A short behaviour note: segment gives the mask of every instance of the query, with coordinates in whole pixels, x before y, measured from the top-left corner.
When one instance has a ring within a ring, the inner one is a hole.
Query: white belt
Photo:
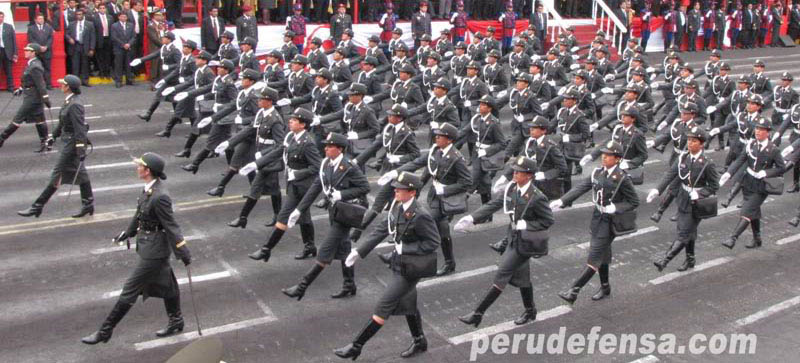
[[[391,153],[387,153],[386,156],[387,156],[387,160],[391,157],[396,157],[394,156],[401,157],[405,155],[400,155]]]
[[[739,137],[740,142],[744,144],[745,144],[750,140],[745,139],[741,137]]]
[[[262,144],[273,145],[275,144],[275,140],[262,138],[263,137],[258,136],[257,139],[258,142]]]
[[[478,142],[475,143],[476,147],[477,147],[481,149],[486,149],[494,145],[492,144],[486,144]]]
[[[775,111],[783,113],[789,112],[791,110],[782,108],[776,107],[774,107]]]
[[[680,148],[673,146],[674,151],[679,153],[683,151],[683,150],[680,149]]]
[[[690,187],[684,184],[681,184],[682,188],[689,193],[695,192],[699,192],[702,188],[692,187]]]
[[[757,178],[756,175],[758,173],[760,173],[749,167],[747,169],[748,174],[749,174],[754,177]]]

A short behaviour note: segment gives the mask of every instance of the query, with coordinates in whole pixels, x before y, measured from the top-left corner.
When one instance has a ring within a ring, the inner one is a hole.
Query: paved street
[[[209,197],[204,191],[216,186],[226,168],[224,158],[207,159],[196,176],[179,169],[189,161],[171,156],[182,148],[189,126],[177,125],[170,140],[152,136],[168,122],[170,106],[163,103],[148,124],[135,117],[148,105],[153,95],[144,84],[118,89],[106,85],[85,89],[82,96],[95,150],[86,160],[95,193],[96,214],[76,221],[69,216],[81,207],[77,186],[67,201],[68,186],[62,187],[45,207],[41,218],[22,218],[15,213],[29,206],[44,187],[58,153],[34,154],[38,141],[34,127],[25,125],[0,148],[0,261],[0,362],[161,362],[196,338],[196,326],[183,264],[172,259],[181,288],[182,304],[186,327],[182,335],[158,339],[153,332],[166,326],[167,318],[160,298],[137,302],[106,345],[86,346],[79,339],[97,329],[112,307],[137,258],[135,254],[109,241],[127,225],[142,187],[130,159],[150,150],[167,157],[166,182],[176,209],[176,215],[191,248],[195,298],[204,333],[223,339],[225,362],[339,362],[330,350],[348,344],[368,320],[391,272],[373,254],[356,264],[357,296],[343,300],[329,299],[342,285],[338,262],[324,271],[300,302],[285,297],[279,289],[296,284],[313,262],[292,259],[301,248],[299,227],[291,230],[274,251],[269,263],[251,261],[246,255],[264,243],[271,229],[262,225],[273,216],[268,198],[262,199],[251,215],[247,229],[232,229],[225,224],[238,216],[248,184],[246,178],[236,175],[221,198]],[[800,351],[800,235],[786,222],[796,214],[800,193],[771,196],[763,207],[763,247],[754,251],[743,247],[752,237],[748,228],[732,251],[720,246],[738,220],[738,208],[720,209],[720,216],[701,222],[697,244],[697,268],[684,273],[674,271],[684,261],[682,253],[660,274],[651,261],[664,253],[676,235],[675,224],[669,221],[675,202],[658,225],[647,218],[656,208],[643,200],[665,172],[669,155],[650,150],[644,184],[637,187],[642,204],[638,210],[638,233],[616,240],[611,268],[612,298],[595,303],[589,299],[600,284],[594,277],[571,308],[556,295],[570,286],[584,265],[588,251],[591,198],[587,193],[570,208],[556,211],[556,224],[550,229],[550,255],[532,262],[532,277],[539,320],[520,327],[510,324],[523,310],[517,288],[509,288],[487,312],[479,330],[485,334],[514,333],[556,334],[564,326],[567,332],[588,334],[594,325],[611,334],[675,333],[678,344],[686,344],[691,334],[755,333],[758,338],[755,355],[705,354],[596,354],[481,355],[478,362],[621,362],[640,361],[713,362],[794,361]],[[393,317],[365,346],[361,362],[468,362],[474,329],[456,318],[474,309],[490,285],[500,257],[486,246],[504,235],[507,219],[498,214],[492,223],[477,226],[472,232],[454,234],[457,269],[454,275],[426,280],[419,285],[419,301],[429,348],[427,353],[406,361],[398,356],[412,342],[404,318]],[[750,73],[754,59],[763,59],[774,86],[785,70],[800,79],[800,52],[795,48],[767,48],[723,53],[723,59],[731,64],[733,77]],[[318,244],[329,230],[326,211],[312,207]],[[681,53],[700,73],[708,53]],[[4,114],[4,127],[21,102],[16,98]],[[418,130],[420,147],[427,147],[427,125]],[[718,166],[724,162],[724,152],[714,152],[708,151]],[[53,106],[61,105],[64,96],[52,90]],[[649,55],[651,65],[659,67],[663,54]],[[500,112],[507,136],[510,111]],[[478,207],[480,198],[470,197],[470,210]],[[607,139],[607,130],[595,134],[597,142]],[[368,175],[374,188],[378,175],[372,169]],[[202,137],[194,147],[195,154],[206,142]],[[11,94],[1,94],[0,105],[5,105]],[[658,104],[661,92],[652,93]],[[719,193],[726,196],[730,183]]]

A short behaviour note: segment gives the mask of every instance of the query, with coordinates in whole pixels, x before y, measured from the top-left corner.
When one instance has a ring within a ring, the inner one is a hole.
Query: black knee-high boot
[[[737,182],[735,182],[732,187],[725,201],[720,202],[720,203],[723,208],[727,208],[732,202],[735,197],[737,196],[741,189],[741,183]]]
[[[297,255],[294,258],[298,260],[306,259],[312,257],[316,257],[317,253],[317,249],[315,245],[314,236],[315,235],[313,223],[301,223],[300,226],[301,235],[303,243],[303,250]]]
[[[602,264],[599,269],[598,273],[600,278],[601,284],[600,289],[590,298],[595,301],[600,300],[609,296],[611,292],[609,280],[609,264]]]
[[[191,150],[192,148],[199,136],[198,134],[190,133],[188,136],[183,149],[181,152],[174,154],[174,156],[178,157],[189,158],[191,155]]]
[[[138,116],[138,117],[146,122],[149,122],[152,115],[158,107],[160,103],[159,99],[157,97],[150,105],[147,111],[139,115]]]
[[[677,256],[684,247],[684,244],[678,240],[674,240],[670,248],[666,253],[664,257],[657,261],[654,261],[654,265],[655,265],[660,273],[674,257]]]
[[[238,172],[237,170],[229,169],[224,176],[220,181],[217,187],[213,188],[206,193],[211,196],[222,197],[226,186],[230,181]]]
[[[165,129],[160,132],[159,132],[154,136],[169,138],[171,135],[171,131],[174,127],[176,124],[181,123],[181,119],[177,117],[172,117],[167,124],[166,123]]]
[[[180,296],[178,295],[173,298],[164,299],[164,303],[168,318],[168,324],[166,328],[156,332],[156,336],[161,337],[169,336],[183,331],[184,325],[184,318],[183,320],[180,304]]]
[[[791,188],[787,190],[787,193],[795,193],[799,191],[800,191],[800,164],[796,163],[795,164],[792,168],[793,172],[792,177],[793,183]]]
[[[427,351],[427,341],[423,333],[421,316],[418,311],[415,315],[406,315],[406,320],[411,334],[413,338],[412,344],[410,346],[407,350],[401,353],[401,358],[411,358],[419,353]]]
[[[341,358],[350,358],[354,360],[361,354],[361,351],[365,343],[370,339],[381,329],[382,325],[378,323],[371,317],[370,320],[366,326],[362,330],[354,341],[346,346],[334,350],[334,354]]]
[[[676,269],[679,271],[685,271],[695,267],[695,248],[694,250],[695,243],[695,239],[692,237],[686,245],[685,250],[686,254],[686,258],[682,265]]]
[[[42,212],[44,206],[49,200],[52,196],[57,190],[55,186],[48,184],[45,188],[40,195],[31,206],[28,210],[18,211],[18,215],[26,217],[34,216],[38,218]]]
[[[264,224],[267,227],[272,227],[276,224],[277,220],[277,216],[280,211],[282,203],[282,198],[280,194],[270,196],[273,213],[271,220]]]
[[[80,184],[80,190],[82,206],[79,212],[71,216],[73,218],[80,218],[86,215],[93,215],[94,211],[94,207],[93,203],[94,199],[93,197],[93,193],[90,180]]]
[[[481,301],[476,309],[472,312],[463,316],[457,318],[464,323],[476,327],[481,323],[482,317],[485,312],[496,300],[502,292],[502,290],[493,285],[492,285],[484,297]]]
[[[534,303],[533,296],[533,290],[531,285],[527,287],[522,287],[519,289],[523,305],[525,309],[521,316],[514,321],[515,325],[522,325],[536,319],[537,311]]]
[[[305,291],[310,284],[317,278],[324,268],[323,266],[315,262],[310,270],[304,275],[299,284],[281,290],[287,296],[293,298],[297,298],[298,301],[301,300],[304,295]]]
[[[354,266],[347,267],[344,260],[341,260],[341,266],[343,279],[343,283],[342,290],[335,294],[331,295],[331,298],[338,299],[356,295],[357,291],[354,279]]]
[[[484,205],[491,201],[491,194],[486,193],[484,194],[480,194],[481,202],[482,205]],[[492,215],[490,215],[486,222],[492,222],[493,220]]]
[[[667,189],[667,194],[660,199],[658,207],[656,211],[651,215],[650,219],[657,223],[659,222],[664,212],[669,206],[675,197],[675,194],[668,190]]]
[[[753,219],[750,223],[751,229],[753,234],[753,238],[751,242],[744,247],[748,248],[756,248],[761,247],[762,244],[760,222],[760,219]]]
[[[4,130],[0,135],[0,147],[2,147],[4,143],[5,139],[6,140],[14,133],[18,130],[19,126],[13,123],[10,123]]]
[[[82,343],[93,345],[101,342],[106,343],[110,338],[115,327],[127,313],[132,306],[132,304],[118,301],[98,331],[88,336],[81,339]]]
[[[450,274],[454,272],[456,264],[455,265],[453,250],[452,239],[450,236],[441,238],[441,246],[443,255],[445,260],[443,266],[437,271],[436,276],[442,276]]]
[[[252,185],[253,182],[255,178],[256,174],[256,172],[250,172],[252,173],[248,173],[247,176],[249,184]]]
[[[750,222],[746,219],[740,218],[739,222],[733,231],[731,236],[727,240],[722,243],[722,245],[730,249],[734,247],[735,243],[740,235],[746,230]]]
[[[257,199],[249,198],[245,198],[245,202],[241,209],[240,216],[228,223],[228,226],[236,228],[246,228],[248,217],[250,213],[257,203]]]
[[[198,154],[191,163],[183,166],[182,167],[183,170],[196,174],[199,168],[199,166],[211,153],[211,151],[207,149],[203,149]]]
[[[267,263],[271,255],[271,249],[275,247],[285,233],[285,231],[278,228],[274,228],[266,244],[262,246],[259,250],[248,255],[250,259],[257,260],[262,260]]]
[[[595,274],[595,270],[588,266],[587,266],[579,277],[575,281],[570,289],[566,291],[562,292],[558,294],[561,298],[571,304],[573,304],[577,298],[578,294],[581,289],[591,278]]]
[[[52,150],[52,146],[47,144],[48,134],[48,128],[46,122],[40,122],[35,124],[35,127],[40,140],[40,146],[35,152],[39,153]]]

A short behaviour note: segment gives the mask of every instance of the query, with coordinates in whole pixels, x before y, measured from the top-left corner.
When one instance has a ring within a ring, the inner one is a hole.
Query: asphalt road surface
[[[170,106],[163,104],[148,124],[134,117],[148,106],[152,95],[144,84],[120,89],[102,85],[84,90],[83,99],[95,149],[87,160],[96,200],[96,215],[75,221],[68,216],[80,208],[78,187],[67,200],[68,186],[62,187],[45,208],[41,218],[24,219],[15,213],[29,206],[44,187],[57,153],[33,154],[38,142],[33,126],[22,127],[0,150],[0,295],[0,362],[160,362],[197,338],[188,287],[181,282],[183,312],[187,325],[182,335],[159,339],[153,334],[168,322],[161,299],[138,302],[116,329],[110,343],[87,347],[79,339],[97,329],[115,303],[115,297],[136,262],[135,253],[111,244],[110,239],[126,226],[143,183],[137,180],[131,158],[150,150],[167,157],[168,186],[184,233],[191,238],[195,297],[204,333],[223,339],[226,362],[338,362],[331,350],[349,343],[368,320],[391,272],[372,254],[356,265],[357,296],[340,301],[328,298],[342,286],[339,264],[333,264],[311,286],[301,303],[285,297],[279,289],[296,284],[312,263],[291,258],[301,249],[299,230],[292,229],[274,251],[269,264],[249,260],[246,255],[263,244],[270,230],[262,224],[272,216],[269,200],[262,200],[251,215],[248,229],[232,229],[225,224],[238,215],[248,180],[236,175],[222,198],[210,198],[204,192],[216,185],[226,167],[222,157],[205,161],[196,176],[179,169],[189,161],[171,156],[182,148],[188,125],[177,125],[170,140],[152,136],[168,122]],[[479,330],[491,339],[498,334],[529,334],[588,333],[596,326],[611,334],[675,334],[678,344],[687,344],[692,334],[756,334],[757,344],[754,354],[671,354],[660,352],[532,354],[481,354],[476,360],[490,362],[542,361],[546,362],[765,361],[794,361],[800,351],[800,264],[800,235],[786,222],[795,215],[800,194],[771,197],[764,206],[763,248],[745,250],[751,231],[745,232],[732,252],[720,245],[739,218],[735,206],[700,224],[697,252],[698,265],[692,272],[676,273],[684,257],[679,255],[662,274],[651,263],[665,252],[676,235],[670,207],[660,224],[648,220],[656,203],[640,205],[637,234],[616,240],[611,271],[612,297],[596,303],[589,299],[599,285],[595,277],[584,289],[574,307],[565,306],[556,294],[569,286],[585,264],[591,211],[585,195],[572,208],[556,211],[556,224],[551,228],[550,255],[532,262],[532,277],[539,320],[520,327],[510,324],[523,310],[517,289],[509,288],[487,312]],[[505,218],[497,216],[494,222],[454,236],[457,274],[424,281],[419,288],[419,302],[429,349],[410,362],[465,362],[477,344],[472,343],[474,329],[456,319],[474,308],[490,285],[499,256],[486,246],[505,234]],[[733,76],[750,72],[754,59],[763,59],[774,85],[785,70],[800,78],[800,50],[769,48],[726,52],[723,59],[731,63]],[[365,347],[360,361],[395,362],[411,341],[404,319],[393,317]],[[636,187],[642,200],[664,173],[669,152],[662,154],[651,150],[643,185]],[[326,212],[312,207],[318,242],[328,231]],[[709,53],[681,53],[698,71]],[[185,278],[186,268],[172,260],[178,279]],[[21,101],[15,99],[4,116],[7,122]],[[718,165],[724,161],[724,152],[709,152]],[[418,141],[427,147],[427,127],[423,126]],[[52,91],[53,105],[60,105],[64,96]],[[659,65],[663,54],[650,55],[650,64]],[[500,117],[506,126],[510,112],[505,108]],[[596,133],[598,142],[607,138],[607,130]],[[198,152],[206,139],[200,138],[193,151]],[[10,94],[0,94],[0,104],[5,104]],[[478,204],[477,197],[469,199],[473,210]],[[373,187],[378,175],[369,171]]]

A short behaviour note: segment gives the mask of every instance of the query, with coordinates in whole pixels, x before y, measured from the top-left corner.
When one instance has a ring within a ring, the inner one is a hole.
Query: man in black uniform
[[[76,20],[70,23],[65,33],[65,39],[69,44],[68,51],[68,55],[71,59],[71,67],[70,72],[81,77],[83,86],[88,86],[89,70],[89,57],[94,56],[95,46],[95,38],[96,36],[93,22],[84,19],[84,11],[82,7],[75,11],[76,16]]]
[[[312,136],[306,131],[314,118],[314,114],[307,109],[301,107],[296,109],[289,117],[288,127],[291,132],[287,135],[282,147],[262,156],[255,161],[258,168],[262,168],[280,158],[286,161],[287,181],[286,192],[287,198],[283,204],[277,218],[277,222],[266,243],[257,251],[250,254],[248,258],[269,262],[271,251],[278,243],[288,228],[288,220],[291,214],[296,208],[314,181],[318,178],[321,158]],[[317,256],[317,250],[314,244],[314,229],[309,210],[305,210],[298,220],[304,245],[303,251],[294,258],[302,259]]]
[[[535,243],[547,239],[547,231],[554,222],[553,213],[549,206],[547,197],[533,185],[533,177],[538,169],[536,161],[521,155],[513,164],[514,182],[507,187],[504,192],[490,202],[484,204],[471,214],[461,218],[453,228],[457,231],[462,231],[467,227],[490,220],[493,213],[501,209],[510,216],[509,229],[513,230],[511,245],[512,249],[505,253],[498,267],[493,284],[475,311],[458,318],[466,324],[478,327],[485,312],[495,301],[509,283],[519,288],[525,310],[521,316],[514,321],[515,325],[521,325],[536,319],[537,312],[535,307],[530,276],[530,257],[540,257],[535,250]]]
[[[113,56],[114,60],[113,67],[113,76],[116,88],[122,88],[122,77],[125,76],[127,85],[133,85],[133,76],[131,64],[132,60],[135,56],[133,47],[136,35],[133,26],[127,22],[127,13],[119,13],[119,20],[111,26],[110,36],[113,47]]]
[[[325,157],[320,164],[319,176],[313,182],[303,198],[288,218],[287,228],[291,228],[301,216],[302,212],[307,210],[322,192],[329,211],[330,229],[318,250],[316,260],[311,269],[304,275],[299,284],[282,290],[285,295],[300,300],[304,295],[307,288],[326,267],[335,259],[341,260],[342,275],[344,280],[342,290],[330,297],[335,298],[342,298],[355,295],[357,290],[354,278],[354,267],[345,265],[345,260],[351,249],[351,245],[349,236],[351,227],[349,223],[358,221],[348,220],[345,210],[349,210],[348,205],[359,205],[363,206],[367,205],[366,196],[370,191],[369,183],[359,167],[351,162],[344,152],[349,145],[348,137],[337,133],[329,133],[323,142],[324,146]]]
[[[426,34],[429,36],[432,34],[431,25],[431,17],[427,10],[428,6],[428,2],[423,0],[419,4],[419,12],[415,13],[412,18],[412,35],[414,42],[414,48],[417,49],[419,48],[420,42],[421,37]]]
[[[559,297],[571,304],[575,302],[579,292],[595,273],[599,272],[601,286],[598,292],[593,296],[591,300],[599,300],[609,296],[611,292],[609,281],[609,265],[611,261],[611,244],[618,235],[632,232],[631,225],[635,231],[635,210],[640,202],[628,174],[618,166],[624,152],[622,145],[610,140],[602,151],[603,155],[602,166],[595,169],[590,176],[561,198],[550,203],[550,207],[554,209],[569,204],[588,191],[592,191],[593,200],[595,205],[590,225],[591,235],[590,249],[587,264],[582,273],[569,290],[559,293]]]
[[[334,354],[341,358],[349,358],[356,359],[361,353],[363,346],[385,323],[392,315],[405,315],[413,340],[411,346],[400,355],[404,358],[411,357],[427,350],[427,341],[423,333],[421,315],[417,307],[417,293],[416,286],[422,277],[431,277],[434,271],[426,269],[422,271],[414,268],[408,261],[415,260],[427,266],[436,263],[436,250],[441,242],[435,217],[417,201],[417,195],[425,183],[416,175],[406,172],[401,172],[390,185],[396,190],[394,200],[387,215],[387,223],[378,223],[377,227],[357,249],[353,249],[345,260],[345,266],[352,267],[358,258],[364,258],[381,242],[389,236],[394,244],[390,259],[390,264],[393,274],[368,323],[351,344],[334,350]]]
[[[161,338],[183,331],[184,325],[180,304],[180,294],[178,284],[169,262],[170,251],[186,265],[191,264],[191,256],[180,228],[173,216],[172,202],[166,189],[161,180],[166,179],[164,158],[154,153],[145,153],[141,158],[133,160],[137,165],[137,176],[146,183],[138,202],[137,210],[127,229],[115,237],[112,241],[120,243],[137,236],[136,251],[139,256],[138,265],[125,283],[118,301],[98,331],[81,339],[83,343],[92,345],[110,340],[114,328],[128,312],[141,294],[145,300],[149,297],[158,297],[163,298],[169,321],[166,328],[155,333]]]
[[[655,189],[650,190],[647,199],[648,203],[652,201],[678,178],[681,188],[678,192],[678,213],[677,228],[678,236],[666,253],[664,257],[653,263],[661,272],[673,258],[685,247],[686,253],[686,259],[678,271],[684,271],[695,267],[695,244],[697,237],[697,229],[702,218],[708,218],[704,213],[704,206],[708,202],[716,203],[716,199],[709,200],[704,203],[703,199],[708,198],[716,194],[719,187],[719,175],[713,161],[704,154],[704,144],[708,138],[708,134],[697,125],[687,131],[688,140],[686,153],[681,154],[676,163],[672,164],[669,170]]]
[[[24,211],[19,211],[18,214],[25,217],[34,216],[38,218],[42,211],[44,205],[62,184],[76,184],[80,185],[82,208],[73,218],[79,218],[94,213],[93,195],[90,181],[83,162],[86,156],[86,150],[89,146],[88,133],[89,127],[86,123],[84,115],[84,107],[79,97],[81,82],[79,78],[73,75],[68,75],[63,79],[59,80],[63,92],[66,96],[65,102],[59,113],[59,121],[53,133],[51,140],[62,137],[63,145],[59,158],[53,170],[49,183],[30,208]]]
[[[23,102],[11,122],[3,131],[0,135],[0,147],[19,128],[22,123],[35,123],[36,128],[40,141],[40,148],[35,152],[43,152],[52,148],[47,144],[48,135],[48,131],[44,113],[44,106],[50,109],[51,105],[47,91],[44,76],[44,69],[40,60],[36,55],[42,51],[40,45],[33,43],[29,43],[24,49],[24,55],[27,60],[27,65],[21,77],[21,87],[14,91],[14,96],[23,95]]]
[[[353,24],[352,19],[350,15],[346,13],[347,9],[347,3],[343,2],[340,2],[337,7],[337,13],[330,17],[330,28],[331,38],[335,45],[342,39],[342,35],[346,29],[352,30]]]
[[[251,37],[258,41],[258,30],[256,18],[253,15],[252,8],[248,5],[244,5],[242,8],[242,14],[236,21],[236,35],[237,39],[244,39],[247,37]]]
[[[54,31],[50,24],[45,23],[44,19],[44,15],[40,14],[36,16],[36,23],[28,27],[27,35],[28,37],[28,41],[39,44],[42,48],[42,52],[39,56],[42,62],[44,69],[44,77],[47,89],[51,89],[51,72],[53,35]],[[110,51],[106,58],[106,62],[110,61]]]

